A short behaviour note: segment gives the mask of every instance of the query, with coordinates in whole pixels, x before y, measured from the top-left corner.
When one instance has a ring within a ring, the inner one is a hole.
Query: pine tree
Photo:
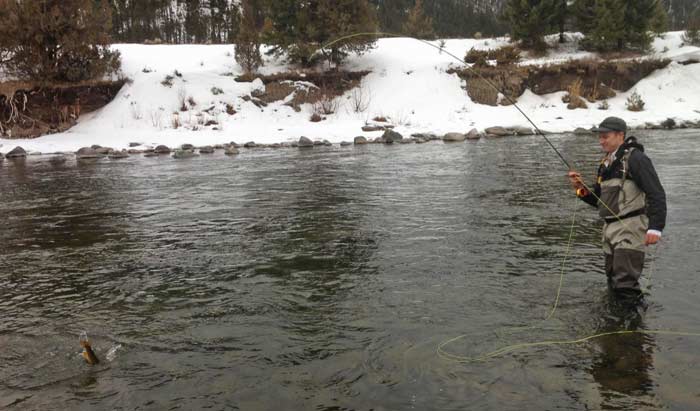
[[[415,4],[409,13],[406,21],[403,26],[403,33],[421,39],[433,39],[435,36],[432,18],[426,15],[423,9],[423,0],[416,0]]]
[[[264,42],[272,46],[271,52],[278,54],[285,53],[291,61],[306,66],[312,65],[318,57],[317,50],[329,42],[356,33],[371,33],[376,31],[377,26],[374,10],[366,0],[266,0],[266,10],[268,19],[263,30]],[[348,53],[363,53],[373,46],[375,39],[371,36],[359,36],[347,38],[334,44],[328,49],[319,56],[339,65]]]
[[[632,49],[644,50],[648,48],[651,43],[651,38],[649,34],[655,14],[659,8],[659,0],[577,0],[574,6],[574,11],[578,29],[584,33],[586,37],[582,43],[585,47],[601,51]]]
[[[324,45],[328,42],[358,33],[372,33],[377,31],[377,25],[375,11],[366,0],[339,0],[329,1],[319,0],[319,20],[326,23],[320,26],[318,42]],[[328,60],[338,67],[350,52],[359,55],[373,48],[377,38],[370,35],[364,35],[345,39],[330,46],[330,53],[324,53]]]
[[[573,5],[572,10],[574,17],[576,29],[585,34],[592,32],[596,22],[596,4],[597,0],[576,0]]]
[[[667,12],[661,0],[657,0],[656,2],[654,14],[651,19],[650,24],[652,30],[656,36],[661,36],[668,31],[669,25],[669,17]]]
[[[403,22],[406,20],[407,12],[411,7],[414,2],[413,0],[370,0],[376,10],[379,25],[382,31],[397,33],[403,29]]]
[[[257,10],[254,7],[252,0],[243,0],[241,4],[240,19],[240,25],[237,37],[235,43],[235,59],[244,70],[246,74],[254,73],[262,64],[262,57],[260,51],[260,29],[257,23],[256,14]]]
[[[506,15],[511,26],[511,39],[520,42],[522,47],[526,49],[544,50],[547,46],[544,37],[550,29],[555,16],[555,11],[554,2],[557,0],[509,0],[506,9]]]
[[[689,18],[688,26],[683,36],[683,41],[691,45],[700,46],[700,8]]]
[[[586,33],[586,38],[584,43],[587,47],[604,52],[623,48],[625,40],[625,29],[622,25],[625,13],[624,5],[621,0],[596,0],[594,12],[594,23],[589,33]]]
[[[564,43],[565,39],[564,35],[566,28],[566,24],[569,12],[568,7],[568,0],[557,0],[555,6],[553,18],[554,22],[555,22],[559,32],[559,43]]]
[[[3,23],[0,27],[0,46],[5,46],[10,59],[4,63],[4,68],[10,74],[22,79],[44,82],[75,82],[100,78],[106,74],[115,72],[119,67],[119,53],[109,50],[110,40],[111,17],[109,5],[104,0],[34,0],[21,2],[9,1],[2,5],[4,10]]]
[[[645,50],[649,48],[652,38],[649,33],[651,29],[651,22],[657,7],[657,0],[624,0],[624,14],[623,23],[625,30],[624,40],[621,48],[627,46],[641,50]]]

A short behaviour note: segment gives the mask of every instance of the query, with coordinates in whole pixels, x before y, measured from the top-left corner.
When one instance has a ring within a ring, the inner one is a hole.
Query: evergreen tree
[[[683,39],[686,43],[697,46],[700,46],[700,9],[699,9],[690,17],[687,29],[683,35]]]
[[[329,1],[319,0],[319,20],[326,23],[321,25],[320,35],[318,39],[320,43],[325,44],[330,41],[358,33],[372,33],[378,30],[375,12],[366,0],[339,0]],[[328,60],[337,66],[341,64],[344,59],[349,53],[362,54],[375,46],[376,38],[372,36],[360,36],[345,39],[330,46],[330,53],[324,53]]]
[[[624,45],[626,31],[622,24],[625,15],[624,0],[596,0],[593,28],[586,34],[585,45],[599,51],[610,51],[616,49],[622,49]]]
[[[651,29],[651,23],[657,7],[657,0],[624,0],[624,16],[623,23],[625,30],[624,41],[620,48],[627,46],[638,49],[645,50],[650,46],[652,38],[649,33]]]
[[[652,30],[656,36],[661,36],[668,31],[669,27],[669,17],[665,7],[664,8],[663,1],[657,0],[655,8],[654,14],[651,19],[650,24]]]
[[[257,23],[256,12],[252,0],[242,0],[241,7],[240,27],[235,42],[235,59],[247,74],[255,72],[262,64],[262,57],[260,51],[260,28]]]
[[[424,13],[422,0],[416,0],[414,7],[411,10],[403,27],[403,33],[421,39],[431,39],[435,37],[435,33],[433,27],[433,23],[432,19]]]
[[[267,19],[263,33],[265,43],[272,45],[271,52],[278,54],[286,53],[291,61],[306,66],[314,64],[314,53],[329,42],[352,34],[366,32],[375,32],[377,28],[376,20],[373,9],[366,0],[337,0],[333,1],[321,0],[267,0]],[[345,39],[334,44],[321,55],[337,65],[350,53],[362,53],[372,47],[376,40],[371,36],[360,36]]]
[[[0,46],[5,45],[10,59],[4,63],[4,68],[11,74],[23,79],[45,82],[75,82],[100,78],[106,74],[115,72],[119,67],[119,55],[109,49],[110,41],[111,16],[108,4],[102,0],[35,0],[31,1],[7,1],[3,6],[3,23],[0,27]]]
[[[591,33],[595,26],[596,22],[596,6],[597,0],[576,0],[572,6],[572,10],[574,17],[576,29],[585,34]]]
[[[413,0],[370,0],[375,9],[377,14],[378,23],[382,31],[394,33],[399,33],[403,28],[403,23],[405,22],[408,11],[413,3]]]
[[[582,43],[585,47],[601,51],[623,50],[631,48],[643,50],[648,48],[651,43],[650,31],[653,27],[655,15],[660,9],[659,0],[577,0],[573,7],[578,29],[587,36]],[[656,26],[661,30],[660,18]]]
[[[554,12],[553,19],[559,31],[559,43],[564,43],[565,39],[564,34],[566,30],[566,24],[568,16],[568,0],[557,0],[555,6]]]
[[[511,39],[520,42],[522,47],[528,49],[543,50],[547,47],[544,37],[550,29],[555,16],[556,16],[554,4],[556,0],[509,0],[506,7],[506,16],[511,26]]]

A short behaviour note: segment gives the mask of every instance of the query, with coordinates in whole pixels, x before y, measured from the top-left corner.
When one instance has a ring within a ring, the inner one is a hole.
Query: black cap
[[[627,127],[626,123],[623,119],[616,117],[608,117],[602,121],[598,127],[594,127],[591,131],[595,133],[612,132],[627,132]]]

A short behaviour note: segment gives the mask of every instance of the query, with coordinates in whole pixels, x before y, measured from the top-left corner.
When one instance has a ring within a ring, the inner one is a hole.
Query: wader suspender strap
[[[630,147],[624,151],[623,155],[621,159],[622,171],[622,175],[620,187],[620,195],[621,197],[620,202],[625,203],[626,201],[624,189],[624,184],[628,176],[629,172],[629,159],[633,150],[636,148]]]

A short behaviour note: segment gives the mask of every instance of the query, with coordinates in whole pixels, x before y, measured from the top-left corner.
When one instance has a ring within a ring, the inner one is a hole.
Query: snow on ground
[[[173,147],[185,143],[203,145],[253,141],[263,144],[296,140],[301,136],[338,142],[360,135],[375,137],[381,132],[363,133],[360,128],[376,116],[388,117],[401,133],[428,132],[439,134],[455,131],[462,132],[494,126],[530,126],[514,107],[493,107],[474,103],[467,97],[463,81],[446,71],[462,64],[447,54],[413,39],[403,38],[380,39],[375,49],[362,56],[351,56],[344,67],[350,70],[371,70],[360,85],[365,94],[372,97],[366,112],[356,113],[351,109],[350,92],[341,97],[340,110],[320,123],[309,122],[313,107],[305,104],[299,114],[279,101],[261,110],[241,97],[262,86],[260,82],[238,83],[232,79],[241,72],[233,57],[233,45],[114,45],[122,54],[124,75],[134,81],[125,86],[111,103],[96,112],[82,116],[78,125],[66,132],[29,140],[0,140],[0,151],[8,151],[17,144],[32,152],[64,152],[95,144],[121,149],[136,141],[148,145],[165,144]],[[631,126],[640,126],[647,122],[659,122],[669,117],[679,120],[700,120],[700,64],[682,66],[675,62],[638,83],[634,89],[610,99],[608,111],[598,111],[593,103],[588,110],[568,110],[561,100],[562,93],[539,96],[527,91],[517,103],[543,131],[562,132],[581,127],[589,128],[611,114],[625,118]],[[700,48],[681,45],[682,32],[672,32],[653,42],[654,56],[683,61],[692,58],[700,59]],[[470,48],[494,48],[507,44],[507,38],[446,40],[444,50],[462,58]],[[546,57],[526,60],[521,64],[540,64],[591,57],[591,53],[578,51],[573,43],[554,50]],[[635,90],[646,100],[646,110],[638,113],[626,111],[625,100]],[[290,70],[280,58],[268,58],[260,73],[269,74]],[[197,107],[187,112],[179,112],[181,96],[192,97]],[[210,108],[201,118],[219,122],[218,130],[202,126],[197,113]],[[230,116],[225,112],[225,103],[233,104],[238,114]],[[172,88],[160,84],[168,74],[173,76]],[[174,112],[182,126],[173,128]],[[221,89],[222,94],[214,95],[213,87]],[[176,69],[182,77],[173,74]]]

